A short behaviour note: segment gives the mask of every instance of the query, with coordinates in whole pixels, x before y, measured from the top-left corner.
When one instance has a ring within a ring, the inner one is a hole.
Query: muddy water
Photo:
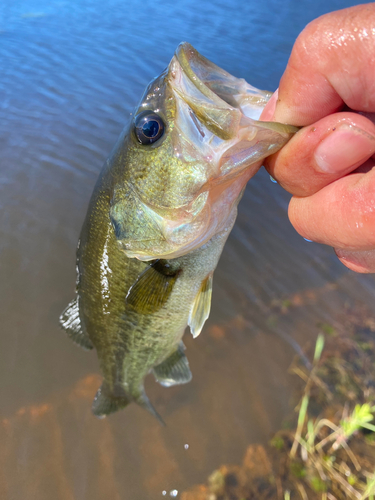
[[[185,386],[166,389],[147,379],[146,390],[167,423],[166,429],[135,405],[105,420],[96,420],[90,413],[91,401],[101,381],[96,356],[79,349],[58,329],[58,316],[73,295],[75,276],[75,247],[87,205],[99,170],[148,81],[167,65],[177,44],[184,39],[228,71],[261,88],[276,89],[295,37],[307,22],[325,12],[349,5],[347,1],[285,2],[228,2],[170,1],[164,2],[113,0],[48,1],[2,0],[0,7],[0,264],[1,268],[0,295],[1,326],[0,357],[0,498],[6,500],[105,500],[138,500],[167,498],[202,480],[220,463],[239,462],[248,443],[266,441],[287,411],[292,386],[286,370],[298,346],[314,340],[322,324],[334,324],[339,312],[349,304],[372,304],[375,288],[374,277],[355,275],[338,263],[330,249],[302,240],[289,225],[286,213],[289,196],[262,171],[251,182],[242,201],[238,219],[215,274],[212,314],[202,335],[196,341],[186,334],[187,351],[194,380]]]

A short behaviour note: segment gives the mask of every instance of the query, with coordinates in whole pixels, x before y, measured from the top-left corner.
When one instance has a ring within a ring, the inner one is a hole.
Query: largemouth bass
[[[272,93],[257,90],[242,79],[236,78],[203,57],[189,44],[181,43],[167,68],[149,84],[131,121],[120,137],[96,184],[80,236],[77,252],[77,296],[61,315],[60,323],[74,342],[88,349],[96,348],[104,381],[94,399],[92,410],[99,418],[111,413],[134,401],[161,420],[145,394],[144,379],[150,371],[164,387],[189,382],[192,376],[181,339],[188,324],[194,337],[198,336],[210,312],[212,278],[225,242],[235,221],[238,203],[248,180],[260,166],[263,159],[281,148],[298,129],[291,126],[256,120]]]

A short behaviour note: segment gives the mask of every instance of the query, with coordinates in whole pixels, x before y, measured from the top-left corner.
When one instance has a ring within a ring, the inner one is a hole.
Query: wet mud
[[[328,324],[321,324],[320,340],[325,339],[322,353],[316,355],[318,348],[307,347],[305,355],[309,365],[300,357],[296,358],[289,370],[299,378],[299,388],[294,395],[296,406],[279,430],[266,445],[252,444],[247,447],[242,463],[238,465],[222,465],[209,476],[206,484],[193,487],[182,494],[181,500],[284,500],[288,499],[303,500],[340,500],[373,498],[375,491],[375,428],[373,424],[375,409],[375,318],[367,308],[350,309],[338,317],[338,328]]]

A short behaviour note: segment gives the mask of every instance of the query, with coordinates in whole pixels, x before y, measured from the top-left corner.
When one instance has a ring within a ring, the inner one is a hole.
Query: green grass
[[[324,349],[324,336],[319,334],[315,347],[312,370],[306,380],[305,390],[299,405],[298,420],[293,443],[290,451],[291,465],[291,473],[296,467],[296,458],[303,460],[299,464],[299,470],[304,472],[300,475],[312,490],[321,495],[322,500],[337,498],[328,492],[330,488],[343,492],[347,500],[374,500],[375,492],[375,471],[363,471],[355,455],[349,445],[349,441],[355,434],[364,429],[375,432],[375,427],[373,423],[375,408],[370,403],[356,404],[351,412],[345,405],[343,413],[338,425],[326,418],[309,419],[308,412],[310,397],[310,389],[313,381],[317,376],[316,372]],[[340,450],[344,450],[348,461],[337,460],[337,454]],[[299,488],[301,499],[305,498],[306,492],[301,493],[301,484]],[[284,498],[290,498],[290,491],[285,491]],[[358,477],[360,472],[362,479]],[[366,477],[366,483],[362,478]]]

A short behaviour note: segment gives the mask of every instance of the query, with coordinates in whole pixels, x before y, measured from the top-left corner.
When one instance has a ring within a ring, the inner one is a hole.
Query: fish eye
[[[147,145],[152,144],[159,140],[163,135],[165,130],[165,126],[163,121],[159,115],[151,111],[145,111],[138,114],[135,118],[135,134],[139,142],[143,145]]]

